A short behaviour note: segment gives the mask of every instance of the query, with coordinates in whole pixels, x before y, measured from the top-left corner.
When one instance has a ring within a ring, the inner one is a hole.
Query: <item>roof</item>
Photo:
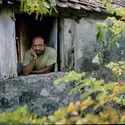
[[[71,8],[76,10],[80,10],[83,11],[81,10],[93,11],[107,13],[109,12],[106,10],[105,6],[98,2],[96,1],[98,0],[56,0],[56,3],[57,7],[62,8]],[[125,7],[125,0],[110,0],[110,2],[111,2],[113,6],[118,8],[119,7]]]
[[[55,4],[57,8],[62,9],[73,9],[77,11],[78,10],[83,11],[81,10],[85,11],[84,10],[88,11],[92,11],[106,13],[110,13],[106,10],[105,6],[98,2],[96,2],[100,0],[51,0],[56,2],[55,3]],[[125,0],[107,0],[110,1],[113,6],[117,8],[121,7],[125,7]],[[4,0],[2,1],[7,1],[8,4],[14,4],[15,2],[19,2],[22,0]]]

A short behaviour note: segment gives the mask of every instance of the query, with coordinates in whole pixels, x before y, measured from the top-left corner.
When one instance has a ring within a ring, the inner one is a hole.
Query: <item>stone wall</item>
[[[72,67],[68,70],[72,69],[71,68],[76,70],[77,71],[86,71],[90,70],[90,63],[92,66],[92,59],[96,56],[97,52],[96,49],[98,45],[97,46],[96,39],[96,23],[99,22],[103,22],[104,20],[103,18],[103,20],[88,18],[82,18],[78,20],[66,18],[62,18],[60,22],[60,28],[61,26],[60,35],[60,47],[61,69],[62,71],[64,68],[64,71],[70,67]]]
[[[99,22],[105,22],[105,20],[93,19],[86,18],[82,18],[77,24],[74,38],[75,54],[75,69],[78,71],[86,71],[84,72],[91,71],[89,72],[95,71],[99,69],[98,63],[96,63],[93,61],[96,56],[98,52],[103,52],[104,58],[104,63],[107,63],[111,61],[116,61],[125,59],[124,57],[125,47],[125,46],[124,42],[125,38],[123,34],[122,37],[118,44],[113,48],[103,48],[102,44],[97,43],[96,40],[96,23]]]
[[[79,95],[78,93],[74,95],[68,95],[68,91],[71,87],[72,83],[63,83],[58,85],[54,85],[53,82],[56,78],[62,77],[65,74],[60,72],[61,73],[51,73],[43,75],[37,75],[21,76],[17,78],[10,79],[2,81],[0,81],[0,112],[11,111],[15,111],[18,105],[22,106],[25,104],[27,104],[30,111],[38,114],[38,116],[49,115],[59,108],[67,105],[71,102],[79,99]]]
[[[61,26],[60,39],[61,39],[60,44],[63,47],[59,47],[61,48],[61,69],[67,69],[66,67],[70,68],[69,67],[71,66],[74,67],[71,69],[74,69],[79,72],[91,72],[89,73],[96,72],[97,70],[98,74],[96,75],[100,75],[99,66],[99,64],[95,61],[94,61],[99,51],[100,52],[103,48],[104,59],[104,63],[109,63],[107,62],[113,61],[124,60],[125,58],[125,47],[124,40],[125,42],[125,37],[124,32],[118,44],[113,48],[107,48],[104,50],[102,45],[96,42],[96,23],[99,22],[106,22],[106,20],[99,17],[96,16],[98,15],[93,15],[93,17],[84,17],[77,20],[76,19],[64,18],[61,19],[60,28]],[[104,69],[101,75],[105,75],[107,78],[107,71],[105,70]]]

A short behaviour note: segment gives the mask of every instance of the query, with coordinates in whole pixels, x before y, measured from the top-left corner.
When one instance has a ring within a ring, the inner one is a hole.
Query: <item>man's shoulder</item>
[[[50,53],[56,53],[56,50],[55,49],[51,47],[47,47],[47,52]]]
[[[28,50],[24,53],[27,55],[31,56],[30,50]]]
[[[55,49],[51,47],[47,47],[47,54],[50,56],[55,56],[56,58],[57,54],[57,53]]]

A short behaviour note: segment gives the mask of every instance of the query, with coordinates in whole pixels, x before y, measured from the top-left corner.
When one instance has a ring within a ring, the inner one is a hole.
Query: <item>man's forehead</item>
[[[44,39],[40,37],[35,38],[33,40],[33,45],[35,43],[39,43],[44,44]]]

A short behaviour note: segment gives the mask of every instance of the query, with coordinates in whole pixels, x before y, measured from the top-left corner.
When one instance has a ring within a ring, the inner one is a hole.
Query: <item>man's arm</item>
[[[33,68],[35,64],[36,59],[33,58],[31,62],[25,67],[23,67],[23,74],[26,75],[30,74],[33,70]]]
[[[37,70],[32,71],[33,74],[38,74],[49,73],[51,70],[53,66],[54,65],[49,65],[51,66],[46,66],[48,67],[44,68]]]
[[[24,63],[25,65],[23,67],[23,74],[26,75],[30,74],[33,70],[33,68],[35,64],[37,57],[37,56],[34,50],[33,50],[31,47],[30,52],[33,57],[33,58],[30,63],[30,59],[27,58],[29,58],[27,54],[25,54],[24,62],[26,61],[26,64]],[[29,65],[26,65],[27,63]]]

